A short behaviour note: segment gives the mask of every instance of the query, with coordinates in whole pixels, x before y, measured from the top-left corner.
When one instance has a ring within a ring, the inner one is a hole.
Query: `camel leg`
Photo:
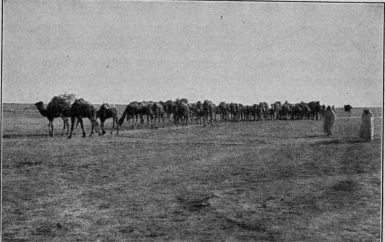
[[[104,124],[105,120],[103,119],[100,120],[101,122],[102,135],[104,135],[106,133],[104,128]]]
[[[111,135],[113,132],[113,130],[115,127],[114,128],[115,124],[115,118],[113,115],[112,120],[113,125],[112,123]]]
[[[71,117],[71,128],[68,138],[71,138],[74,128],[75,117]]]
[[[63,119],[63,127],[61,135],[62,137],[64,135],[64,131],[66,127],[66,121],[67,121],[64,117]]]
[[[79,123],[80,123],[80,120],[78,119],[76,119],[76,126],[74,131],[74,135],[76,135]]]
[[[155,128],[158,128],[158,124],[160,119],[160,116],[156,115],[158,116],[155,116]]]
[[[118,124],[118,118],[116,115],[113,119],[113,123],[117,122],[115,123]],[[119,131],[119,126],[117,125],[116,124],[117,135]],[[113,128],[111,131],[111,135],[113,132]]]
[[[161,117],[162,121],[163,127],[165,127],[165,125],[164,122],[165,124],[164,119],[164,115],[163,113]]]
[[[90,118],[92,119],[89,119],[91,123],[91,131],[90,136],[94,135],[93,134],[94,128],[95,128],[94,119]]]
[[[49,129],[49,134],[52,138],[53,136],[53,120],[50,120],[48,125]]]
[[[66,134],[68,137],[69,131],[69,127],[70,129],[69,124],[69,118],[66,118],[65,123],[66,128],[67,130]]]
[[[84,127],[82,118],[77,119],[79,120],[83,134],[83,137],[86,137],[85,130],[84,132]]]
[[[116,128],[117,132],[116,134],[118,134],[119,130],[119,127],[118,124]],[[118,119],[116,116],[116,123]]]
[[[104,135],[106,133],[104,129],[104,121],[101,121],[101,125],[102,135]]]
[[[72,134],[76,135],[77,128],[80,121],[77,119],[76,120],[76,127],[75,125],[74,133]]]
[[[99,131],[97,119],[94,119],[94,126],[95,132],[99,134],[100,136],[101,134]]]

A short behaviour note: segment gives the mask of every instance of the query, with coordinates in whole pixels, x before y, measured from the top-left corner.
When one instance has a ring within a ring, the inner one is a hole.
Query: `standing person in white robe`
[[[359,134],[360,138],[364,139],[364,141],[372,141],[374,136],[374,127],[373,123],[374,117],[372,113],[369,109],[365,108],[363,111],[362,116],[362,121]]]
[[[329,137],[332,134],[332,130],[336,116],[334,112],[330,106],[328,106],[325,111],[324,126],[324,131]]]

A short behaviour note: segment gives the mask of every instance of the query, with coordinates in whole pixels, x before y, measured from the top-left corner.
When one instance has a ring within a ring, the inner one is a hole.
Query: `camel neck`
[[[39,105],[38,110],[42,116],[46,117],[47,115],[47,111],[46,113],[47,110],[43,108],[45,107],[40,106]]]

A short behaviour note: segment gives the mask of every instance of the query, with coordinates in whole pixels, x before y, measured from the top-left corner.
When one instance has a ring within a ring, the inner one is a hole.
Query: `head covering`
[[[372,113],[369,108],[364,108],[363,110],[363,114],[372,114]]]

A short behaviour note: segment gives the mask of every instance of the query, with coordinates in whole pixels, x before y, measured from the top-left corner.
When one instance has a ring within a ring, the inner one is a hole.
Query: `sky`
[[[191,101],[210,99],[217,104],[221,101],[249,104],[263,102],[287,101],[291,103],[319,101],[323,104],[341,106],[348,104],[358,107],[383,105],[383,33],[384,10],[382,3],[289,3],[257,2],[213,2],[87,1],[19,1],[5,1],[3,19],[3,57],[2,94],[3,102],[33,103],[40,101],[48,102],[54,96],[63,93],[73,93],[95,104],[105,102],[119,104],[146,100],[159,101],[186,97]]]

